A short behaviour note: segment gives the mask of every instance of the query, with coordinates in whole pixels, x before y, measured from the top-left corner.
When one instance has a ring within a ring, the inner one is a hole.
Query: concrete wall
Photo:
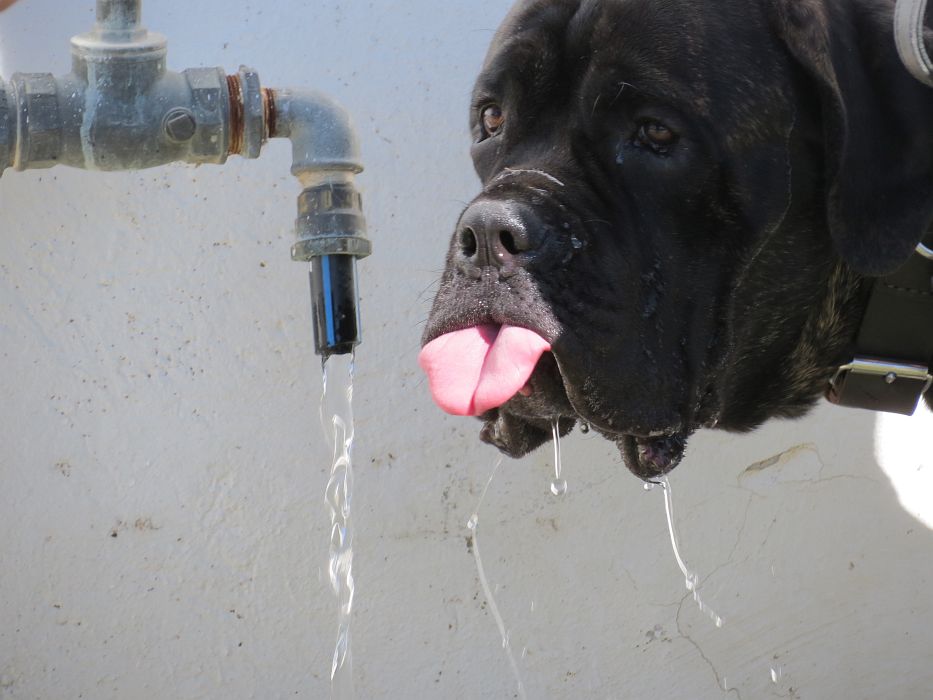
[[[326,698],[336,614],[326,575],[329,522],[322,496],[328,468],[316,418],[322,378],[311,348],[306,270],[287,257],[298,184],[290,177],[288,144],[272,142],[261,159],[197,168],[174,166],[134,174],[92,174],[61,169],[3,175],[0,194],[0,698]],[[661,492],[645,493],[605,442],[576,433],[565,445],[566,498],[549,496],[550,452],[503,464],[480,509],[478,540],[529,698],[926,698],[932,687],[933,486],[929,414],[904,420],[824,406],[804,421],[775,423],[750,436],[698,435],[673,481],[684,556],[702,578],[702,598],[726,620],[717,630],[687,596],[668,541]],[[444,417],[431,405],[414,359],[452,221],[477,188],[467,156],[466,107],[473,75],[507,3],[503,0],[284,0],[280,2],[160,0],[146,3],[145,24],[170,38],[170,67],[250,64],[268,86],[312,86],[330,93],[353,111],[368,168],[361,180],[376,254],[360,266],[366,341],[358,353],[355,525],[357,598],[353,630],[357,690],[360,698],[514,698],[517,686],[478,580],[466,528],[496,457],[477,442],[475,421]],[[0,71],[68,71],[68,37],[92,24],[92,1],[24,0],[0,17]]]

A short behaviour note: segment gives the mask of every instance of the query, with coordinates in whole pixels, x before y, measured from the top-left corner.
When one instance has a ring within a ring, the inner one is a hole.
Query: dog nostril
[[[523,251],[521,250],[517,244],[514,236],[512,232],[508,230],[501,230],[499,233],[499,239],[502,246],[510,255],[517,255]]]
[[[469,258],[473,257],[477,252],[478,245],[475,233],[471,228],[467,227],[462,230],[460,234],[460,241],[461,249],[464,255]]]

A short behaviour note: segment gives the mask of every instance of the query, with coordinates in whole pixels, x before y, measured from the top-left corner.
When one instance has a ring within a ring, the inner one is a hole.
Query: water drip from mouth
[[[554,418],[552,422],[552,432],[554,448],[554,464],[555,476],[550,485],[550,490],[553,495],[560,497],[565,495],[568,490],[568,485],[566,480],[561,477],[562,470],[561,447],[559,429],[559,419]]]
[[[354,583],[352,571],[353,549],[353,530],[351,516],[353,477],[351,453],[354,436],[352,405],[354,358],[352,354],[332,355],[324,363],[323,390],[321,401],[321,420],[326,441],[332,450],[333,458],[330,476],[325,492],[325,500],[331,515],[331,533],[329,549],[329,577],[338,605],[338,631],[331,669],[331,697],[335,700],[351,700],[355,698],[350,637],[350,625],[354,593]]]
[[[511,648],[510,637],[510,632],[506,627],[495,600],[493,592],[489,585],[484,568],[479,548],[477,533],[479,518],[478,514],[490,485],[502,463],[503,458],[499,456],[488,479],[475,509],[467,523],[467,528],[471,531],[472,543],[472,550],[476,564],[479,579],[490,610],[497,625],[502,642],[502,647],[507,655],[511,669],[517,685],[517,692],[520,700],[528,700],[520,671]]]
[[[724,626],[724,621],[714,610],[704,603],[699,594],[699,576],[688,567],[680,552],[679,540],[674,522],[672,487],[666,477],[657,482],[645,482],[645,489],[650,491],[660,486],[664,494],[665,510],[673,552],[677,563],[685,579],[685,587],[691,594],[700,611],[710,618],[718,629]]]

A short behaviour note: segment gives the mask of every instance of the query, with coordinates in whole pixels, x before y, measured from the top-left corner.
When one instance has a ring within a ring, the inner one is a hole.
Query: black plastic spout
[[[326,255],[312,258],[310,273],[315,352],[325,358],[335,354],[348,354],[361,342],[357,279],[356,274],[356,258],[348,255]]]

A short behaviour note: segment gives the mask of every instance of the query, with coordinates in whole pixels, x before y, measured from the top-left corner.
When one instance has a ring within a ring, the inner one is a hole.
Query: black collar
[[[895,272],[874,282],[857,337],[852,361],[839,367],[831,381],[827,393],[830,401],[842,405],[911,415],[933,382],[930,369],[933,364],[933,250],[928,236],[925,242],[921,242],[907,263]],[[933,64],[924,42],[926,0],[897,0],[895,11],[895,36],[898,53],[911,74],[926,85],[933,87]]]
[[[894,273],[874,282],[857,337],[852,361],[839,367],[830,384],[826,397],[835,404],[910,415],[915,411],[922,396],[933,383],[930,372],[933,361],[933,250],[921,243],[909,260]]]

